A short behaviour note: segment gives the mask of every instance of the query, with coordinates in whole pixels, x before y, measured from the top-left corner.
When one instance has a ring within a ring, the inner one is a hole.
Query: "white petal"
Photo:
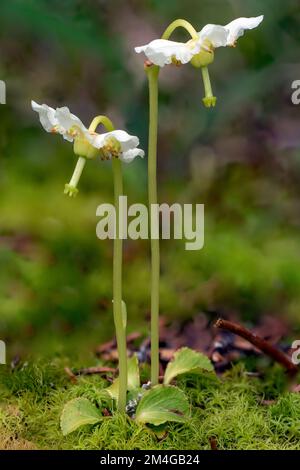
[[[229,33],[229,31],[223,26],[211,24],[207,24],[198,34],[202,42],[206,40],[209,40],[215,48],[228,46],[227,45],[227,41]]]
[[[177,42],[161,39],[157,39],[144,46],[136,47],[135,50],[138,53],[144,52],[146,56],[152,63],[161,67],[168,64],[172,63],[172,59],[175,58],[183,64],[187,63],[191,60],[193,56],[199,52],[201,47],[200,42],[194,41],[189,41],[186,43]]]
[[[110,135],[116,138],[121,145],[122,151],[123,152],[125,152],[138,146],[139,145],[139,141],[138,137],[130,135],[125,131],[121,130],[115,130],[110,133]]]
[[[47,132],[51,132],[54,126],[58,125],[57,119],[55,117],[55,110],[47,105],[45,104],[40,105],[34,101],[32,99],[31,103],[32,109],[39,114],[39,118],[41,123],[43,127]]]
[[[123,162],[128,163],[132,162],[137,156],[141,156],[139,157],[143,158],[145,154],[143,150],[136,148],[135,149],[131,149],[121,155],[120,158]]]
[[[226,25],[225,27],[229,32],[228,38],[227,45],[234,45],[238,38],[244,35],[244,31],[246,30],[250,30],[255,28],[263,21],[264,17],[262,14],[261,16],[249,18],[239,18]]]
[[[55,116],[57,120],[59,125],[63,128],[64,128],[66,133],[73,127],[76,126],[82,133],[86,135],[88,134],[89,135],[88,131],[79,118],[70,112],[70,110],[66,107],[56,108]],[[73,140],[71,136],[64,135],[64,137],[68,140]]]

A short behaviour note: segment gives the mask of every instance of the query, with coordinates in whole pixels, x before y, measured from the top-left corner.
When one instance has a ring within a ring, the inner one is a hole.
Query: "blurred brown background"
[[[7,105],[1,105],[0,162],[0,337],[8,342],[10,354],[29,351],[38,354],[86,351],[113,334],[111,315],[111,242],[101,242],[95,238],[96,206],[112,199],[111,165],[96,161],[88,164],[80,183],[80,193],[74,201],[63,196],[63,186],[70,178],[75,162],[71,144],[44,132],[30,106],[31,99],[57,107],[65,104],[87,125],[96,114],[107,114],[122,128],[140,137],[142,148],[147,149],[148,117],[147,86],[142,56],[135,54],[134,47],[159,37],[170,22],[181,17],[191,21],[198,31],[207,23],[225,24],[238,17],[266,15],[262,25],[239,40],[237,48],[217,49],[215,61],[210,67],[211,81],[219,103],[213,111],[202,107],[203,86],[200,72],[189,65],[180,68],[164,67],[160,79],[159,177],[159,195],[162,202],[198,202],[206,205],[206,244],[201,252],[185,252],[183,242],[163,242],[161,312],[169,318],[187,319],[203,311],[211,318],[234,311],[244,321],[256,322],[263,314],[279,315],[289,320],[296,331],[300,324],[299,184],[300,178],[300,108],[291,103],[292,82],[300,78],[299,56],[300,46],[300,6],[298,0],[201,0],[138,0],[117,1],[91,0],[12,0],[0,2],[0,77],[7,85]],[[149,308],[149,247],[147,242],[127,242],[125,246],[124,295],[128,310],[130,330],[139,328],[146,333]],[[136,161],[125,168],[125,186],[131,202],[145,202],[147,197],[147,159]],[[179,40],[187,37],[179,30],[174,37]]]

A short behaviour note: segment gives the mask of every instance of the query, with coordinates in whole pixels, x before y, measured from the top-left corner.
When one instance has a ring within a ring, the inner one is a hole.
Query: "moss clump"
[[[219,449],[300,449],[300,395],[285,392],[284,374],[275,367],[264,380],[248,378],[241,364],[221,379],[209,374],[204,374],[199,377],[185,376],[177,383],[188,395],[191,405],[191,418],[183,425],[170,424],[163,438],[159,440],[152,430],[136,423],[129,418],[117,414],[104,420],[101,424],[93,427],[86,427],[65,437],[61,433],[59,426],[59,419],[63,405],[70,399],[81,396],[87,397],[95,403],[99,402],[101,389],[108,384],[104,379],[96,375],[78,378],[77,384],[71,384],[63,371],[66,361],[62,358],[51,362],[31,364],[13,371],[7,368],[1,368],[0,381],[1,390],[0,401],[0,421],[1,427],[0,448],[79,449],[83,450],[94,449],[210,449],[209,439],[215,436]],[[274,403],[269,406],[263,405],[263,399],[274,399]],[[274,388],[270,387],[273,379]]]

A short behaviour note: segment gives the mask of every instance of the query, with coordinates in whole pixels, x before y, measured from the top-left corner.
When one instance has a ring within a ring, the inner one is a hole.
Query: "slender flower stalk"
[[[214,60],[214,53],[216,48],[230,46],[234,46],[239,38],[244,35],[244,31],[256,28],[263,20],[263,15],[251,18],[239,18],[224,26],[208,24],[199,33],[187,20],[177,19],[168,26],[160,39],[156,39],[145,45],[134,48],[137,53],[144,53],[147,59],[145,63],[145,69],[147,73],[149,86],[149,137],[148,160],[148,195],[150,207],[157,202],[157,182],[156,178],[157,164],[157,141],[158,119],[158,80],[160,68],[170,64],[181,65],[189,63],[197,69],[201,68],[205,94],[203,101],[206,108],[215,107],[217,100],[213,93],[209,75],[208,67]],[[153,234],[157,234],[159,220],[151,218],[150,222],[151,232],[151,380],[154,386],[158,383],[159,371],[159,294],[160,256],[159,239],[153,239]],[[170,36],[178,28],[184,28],[192,38],[186,42],[169,41]]]
[[[157,214],[156,220],[150,220],[151,232],[151,381],[153,385],[158,384],[159,376],[159,292],[160,270],[160,248],[159,239],[154,238],[152,234],[157,232],[159,222]],[[149,207],[151,208],[153,204],[157,204],[157,144],[158,122],[158,80],[160,67],[156,65],[146,65],[145,68],[148,78],[149,90],[149,130],[148,153],[148,195]],[[197,32],[190,23],[184,20],[177,20],[170,24],[163,34],[162,38],[167,40],[177,27],[181,27],[187,30],[194,40],[198,37]]]
[[[158,384],[159,370],[159,292],[160,270],[160,247],[159,238],[155,239],[152,235],[155,230],[154,224],[158,225],[158,220],[154,221],[151,216],[150,220],[151,228],[151,381],[153,385]],[[153,204],[157,204],[157,143],[158,121],[158,86],[159,66],[146,67],[149,85],[149,126],[148,161],[148,195],[149,207],[151,208]]]
[[[119,223],[120,209],[119,199],[123,194],[123,187],[122,164],[119,158],[113,158],[112,161],[114,188],[114,200],[116,216],[113,259],[113,310],[116,333],[119,361],[119,386],[118,409],[121,412],[125,412],[126,407],[127,385],[127,355],[126,332],[126,326],[123,315],[122,294],[122,256],[123,244],[120,232],[122,228]],[[89,128],[89,132],[95,132],[98,125],[102,124],[108,132],[114,131],[114,127],[110,119],[105,116],[97,116],[92,122]]]
[[[123,244],[122,239],[120,236],[120,223],[119,225],[120,209],[119,199],[123,194],[122,162],[118,158],[114,158],[112,162],[114,186],[114,199],[116,215],[116,235],[114,239],[113,270],[113,305],[114,319],[116,331],[117,343],[119,359],[119,394],[118,407],[119,411],[124,412],[126,405],[127,383],[127,355],[126,332],[126,318],[124,322],[122,299],[122,256]]]

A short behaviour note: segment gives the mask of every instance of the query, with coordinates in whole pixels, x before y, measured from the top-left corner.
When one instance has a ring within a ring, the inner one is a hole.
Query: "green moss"
[[[284,374],[275,367],[265,382],[247,377],[242,366],[238,366],[221,379],[209,374],[204,374],[199,377],[185,376],[177,383],[187,394],[191,404],[191,417],[185,425],[168,425],[168,431],[162,440],[158,440],[154,433],[145,426],[139,425],[129,418],[118,414],[107,418],[99,425],[84,428],[63,438],[59,425],[59,418],[63,405],[72,398],[83,396],[95,403],[100,402],[100,390],[106,386],[106,381],[98,376],[80,377],[76,384],[71,384],[63,370],[66,360],[58,359],[49,363],[30,364],[12,372],[7,368],[2,370],[0,378],[1,392],[0,422],[4,434],[30,446],[45,449],[198,449],[210,449],[209,438],[216,437],[219,449],[300,449],[300,427],[299,423],[300,405],[300,395],[289,393],[277,386],[279,374],[284,385]],[[271,394],[276,398],[273,405],[267,406],[262,404],[262,400],[269,396],[273,376],[275,390]]]

